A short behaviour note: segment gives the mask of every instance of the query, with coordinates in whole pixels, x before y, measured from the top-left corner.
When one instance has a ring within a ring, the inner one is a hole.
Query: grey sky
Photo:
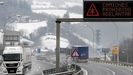
[[[131,38],[132,35],[131,35],[133,32],[132,33],[132,28],[131,23],[127,22],[128,23],[124,22],[117,22],[119,23],[113,22],[106,22],[104,23],[93,23],[95,28],[96,29],[100,29],[101,31],[101,35],[102,33],[101,38],[101,44],[105,45],[106,46],[110,46],[110,44],[115,44],[113,43],[117,44],[116,43],[121,41],[125,38]],[[118,41],[117,38],[117,31],[118,33]],[[116,24],[117,26],[118,27],[115,26]]]

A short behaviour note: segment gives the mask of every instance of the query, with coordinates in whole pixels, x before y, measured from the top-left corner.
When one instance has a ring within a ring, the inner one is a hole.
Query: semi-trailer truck
[[[31,69],[32,64],[31,59],[31,51],[30,47],[26,46],[5,46],[5,48],[3,52],[3,56],[2,54],[3,58],[2,67],[4,75],[5,74],[16,74],[25,75],[25,72],[27,68],[30,69]]]
[[[89,54],[89,47],[87,46],[75,46],[73,47],[72,48],[72,52],[71,52],[72,54],[75,49],[76,49],[76,50],[79,55],[79,57],[77,57],[77,62],[81,63],[85,62],[84,63],[88,62]]]

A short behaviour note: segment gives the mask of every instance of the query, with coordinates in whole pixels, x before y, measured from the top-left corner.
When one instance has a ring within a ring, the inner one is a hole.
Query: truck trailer
[[[18,74],[21,75],[25,75],[26,69],[28,69],[26,68],[31,69],[32,64],[31,59],[31,51],[30,47],[26,46],[5,46],[5,49],[4,49],[2,57],[3,57],[2,68],[4,74],[16,74],[14,75]]]
[[[79,55],[79,57],[77,57],[77,62],[81,63],[85,63],[88,62],[89,54],[89,47],[87,46],[76,46],[72,47],[72,52],[71,52],[72,54],[75,49],[76,49],[76,50]]]
[[[19,45],[20,43],[20,32],[16,31],[5,31],[3,37],[3,44],[4,46],[8,46],[11,45],[9,46]]]

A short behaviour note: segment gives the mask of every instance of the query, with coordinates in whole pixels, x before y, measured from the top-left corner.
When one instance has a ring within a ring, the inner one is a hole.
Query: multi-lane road
[[[88,75],[133,75],[133,69],[128,68],[124,67],[111,65],[107,64],[97,63],[80,63],[79,65],[88,71]]]

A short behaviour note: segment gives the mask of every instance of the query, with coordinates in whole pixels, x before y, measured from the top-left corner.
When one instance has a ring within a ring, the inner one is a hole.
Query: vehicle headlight
[[[7,69],[4,67],[2,67],[3,72],[6,73],[7,73]]]
[[[17,70],[17,72],[22,72],[22,67],[18,67]]]

